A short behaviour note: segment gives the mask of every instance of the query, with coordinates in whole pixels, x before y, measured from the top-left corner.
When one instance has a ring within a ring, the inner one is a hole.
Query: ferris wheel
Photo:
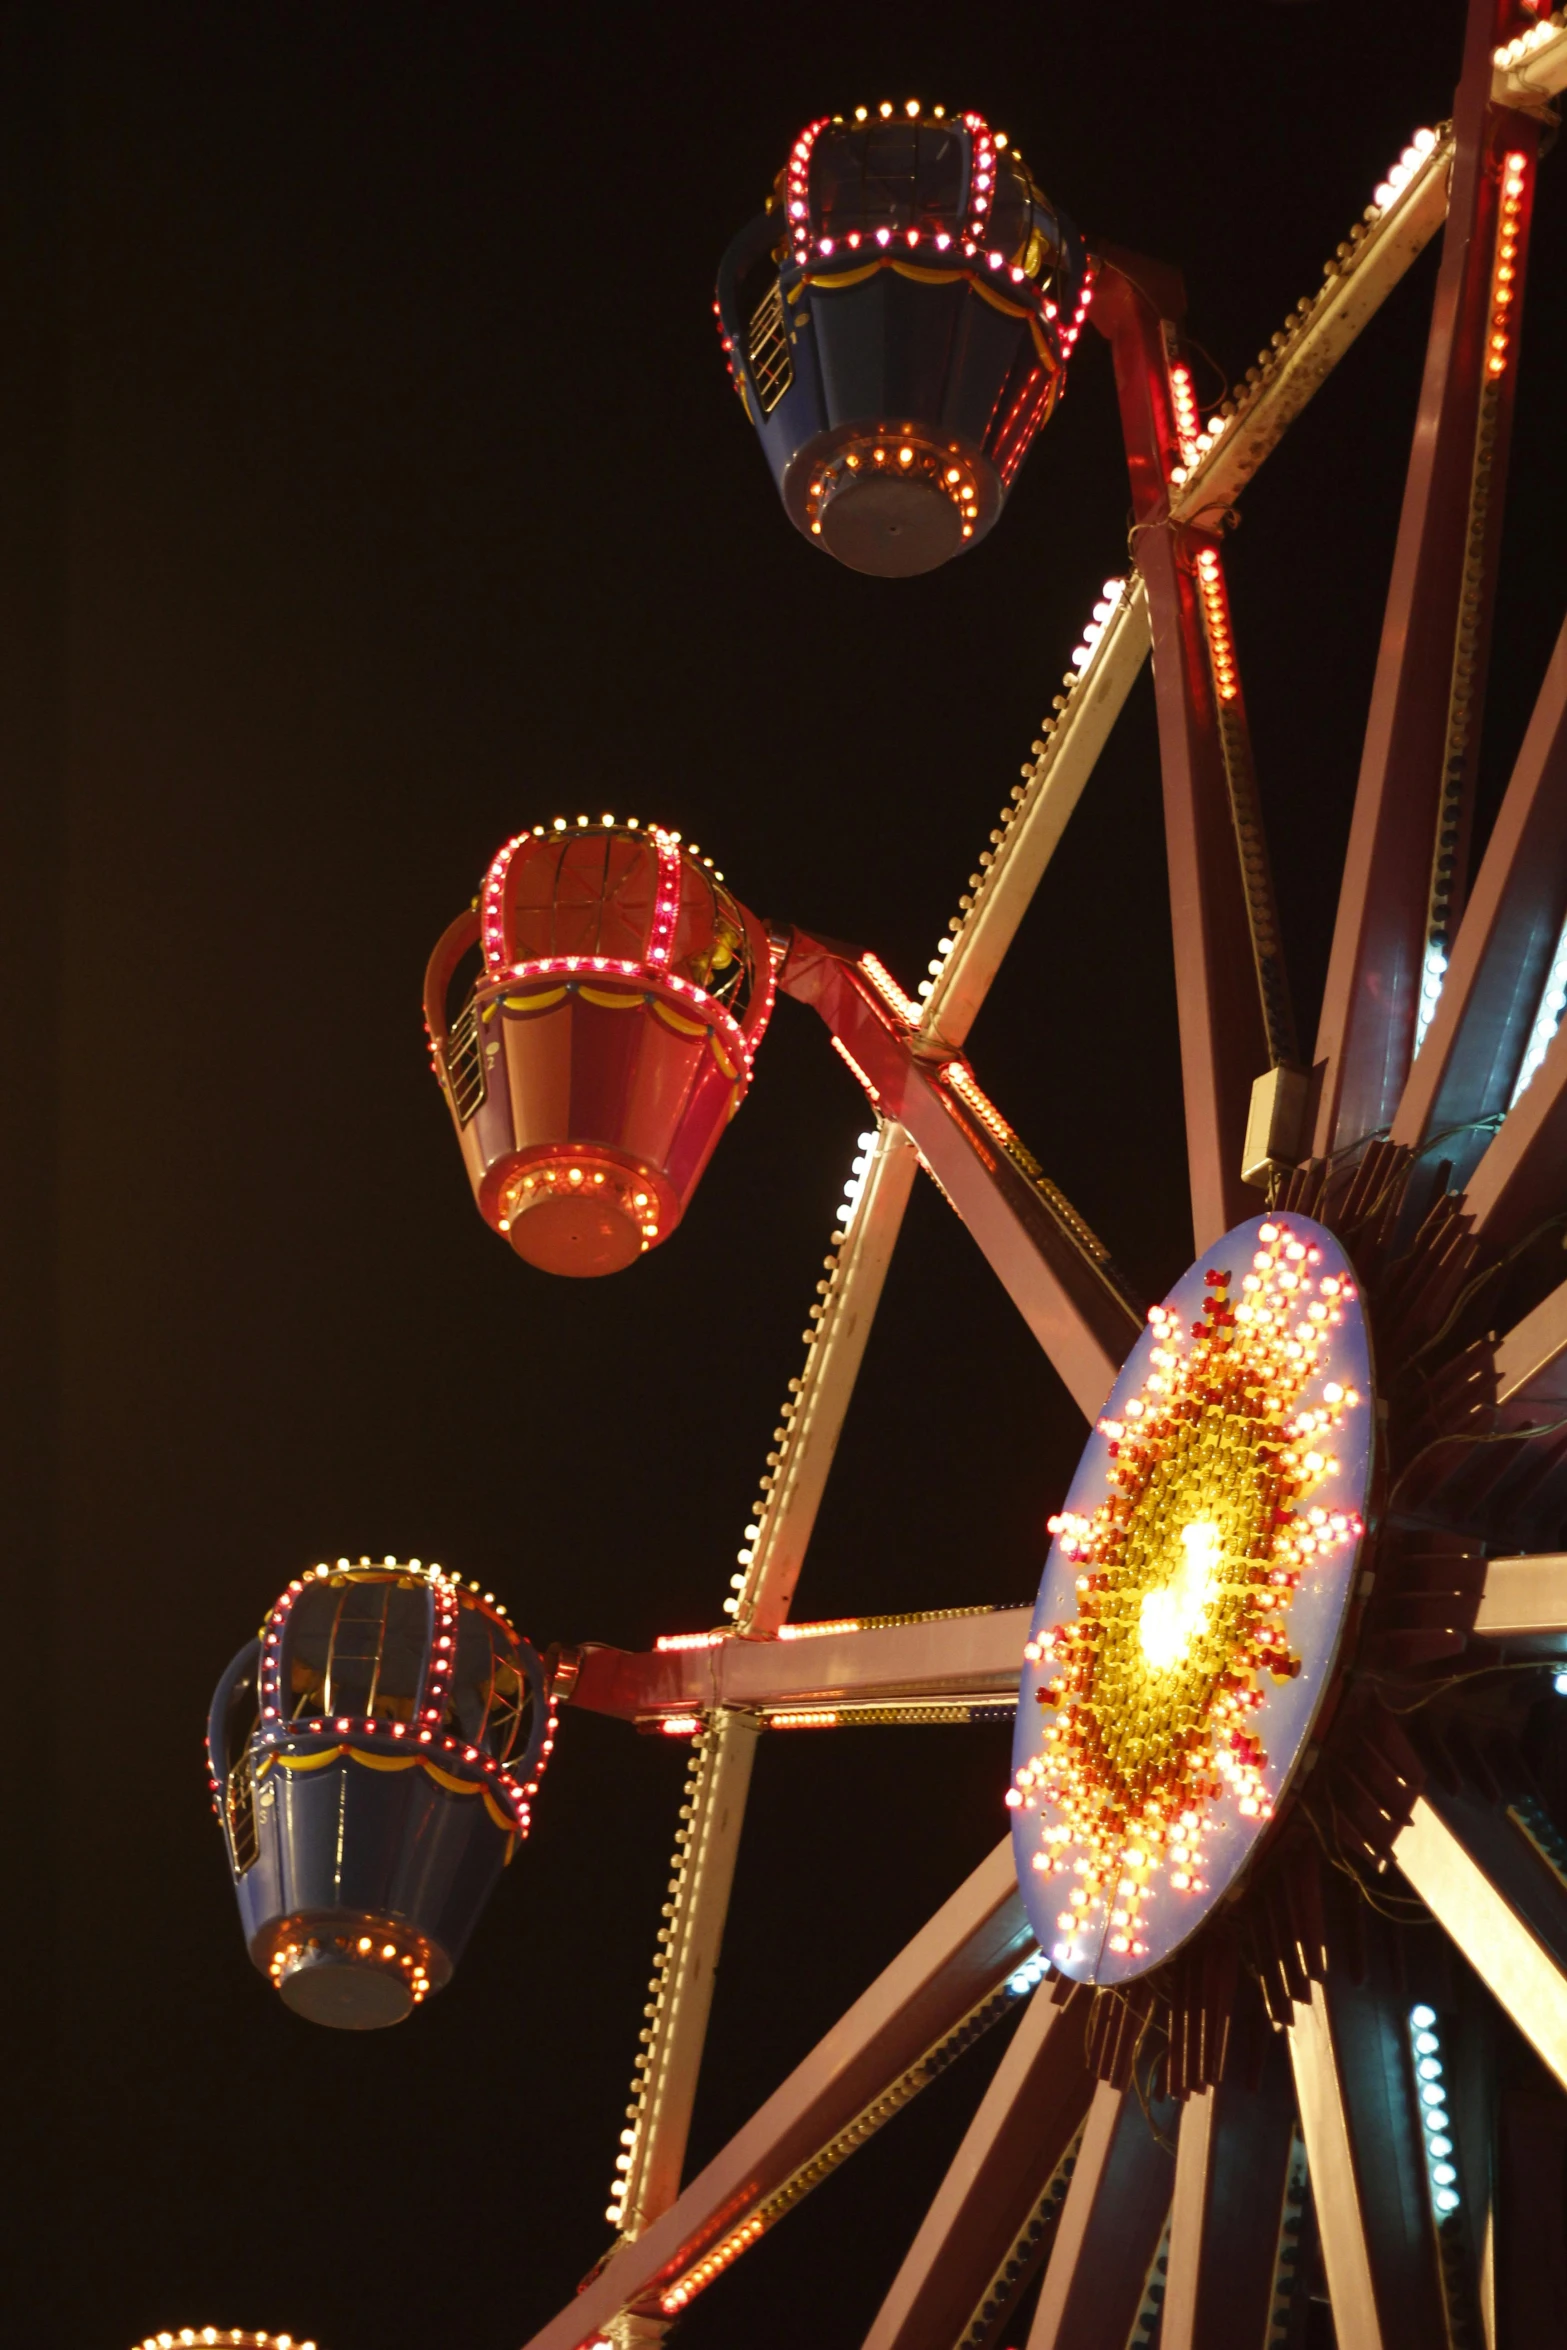
[[[496,1877],[524,1839],[562,1720],[587,1708],[689,1744],[691,1761],[597,2270],[528,2350],[649,2343],[983,2034],[1012,2017],[1012,2037],[864,2341],[873,2349],[1055,2350],[1303,2350],[1319,2275],[1340,2350],[1519,2345],[1555,2339],[1567,2301],[1567,1750],[1553,1684],[1567,1681],[1567,1152],[1567,623],[1484,853],[1469,876],[1468,841],[1541,129],[1567,77],[1567,13],[1473,0],[1452,123],[1417,130],[1305,300],[1214,414],[1198,409],[1173,272],[1082,239],[981,116],[888,102],[809,124],[723,265],[716,308],[725,358],[793,525],[836,561],[894,578],[961,556],[992,528],[1089,326],[1110,341],[1133,496],[1132,565],[1108,582],[926,977],[909,993],[875,953],[757,918],[698,844],[629,816],[552,817],[507,841],[432,958],[424,999],[434,1058],[481,1214],[531,1264],[579,1278],[623,1271],[675,1229],[746,1090],[778,990],[814,1007],[869,1109],[718,1630],[670,1634],[643,1656],[591,1644],[537,1653],[495,1597],[419,1561],[329,1561],[297,1579],[219,1685],[208,1754],[252,1960],[300,2014],[351,2029],[400,2021],[447,1983]],[[1421,250],[1440,233],[1441,261],[1388,605],[1315,1048],[1294,1031],[1222,549],[1238,496]],[[1083,1412],[1089,1431],[1032,1607],[808,1621],[794,1594],[905,1208],[922,1168],[959,1214]],[[983,1089],[965,1042],[1105,742],[1149,653],[1158,708],[1195,1264],[1149,1308]],[[687,2180],[686,2145],[752,1764],[764,1734],[1016,1716],[1007,1834],[726,2146]]]

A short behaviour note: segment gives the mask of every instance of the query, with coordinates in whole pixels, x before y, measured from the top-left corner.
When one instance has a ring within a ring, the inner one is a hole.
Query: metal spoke
[[[1120,2090],[1101,2082],[1095,2090],[1028,2341],[1028,2350],[1123,2350],[1142,2304],[1146,2280],[1169,2215],[1175,2168],[1173,2149],[1174,2106],[1145,2104],[1134,2087]]]
[[[1468,1785],[1457,1791],[1432,1780],[1398,1839],[1394,1856],[1404,1875],[1556,2078],[1567,2088],[1567,1845],[1546,1815],[1527,1798],[1493,1800]]]
[[[1538,132],[1527,116],[1501,113],[1490,103],[1497,11],[1491,0],[1472,0],[1457,100],[1451,194],[1423,382],[1315,1055],[1323,1068],[1314,1147],[1325,1158],[1387,1131],[1417,1047],[1423,981],[1444,967],[1450,928],[1460,912],[1515,365],[1492,368],[1492,292],[1503,193],[1496,162],[1504,145],[1533,159]]]
[[[889,1120],[879,1125],[863,1192],[839,1255],[801,1381],[792,1423],[762,1514],[736,1618],[742,1631],[770,1633],[785,1619],[814,1526],[919,1163],[914,1148],[900,1126]]]
[[[974,896],[926,1000],[920,1029],[935,1042],[957,1050],[963,1045],[1147,656],[1150,642],[1146,594],[1136,580],[1115,606],[1080,675],[1069,688],[1063,713],[1028,776],[1028,783],[990,863],[983,868]]]
[[[1276,2257],[1294,2147],[1294,2112],[1285,2050],[1274,2040],[1261,2084],[1254,2090],[1233,2079],[1188,2099],[1181,2111],[1170,2234],[1168,2277],[1160,2340],[1161,2350],[1260,2350],[1274,2297]]]
[[[1179,353],[1180,283],[1137,256],[1107,255],[1092,316],[1112,346],[1136,523],[1144,526],[1139,556],[1151,620],[1189,1172],[1196,1248],[1201,1251],[1246,1213],[1241,1151],[1252,1082],[1264,1068],[1294,1059],[1293,1034],[1218,547],[1208,534],[1154,526],[1169,521],[1170,471],[1185,444],[1172,386],[1173,372],[1188,381]]]
[[[863,2350],[925,2350],[926,2344],[955,2342],[1028,2223],[1043,2189],[1072,2142],[1090,2102],[1094,2084],[1084,2062],[1083,2023],[1089,2001],[1080,1996],[1062,2008],[1042,1992],[1033,1998],[866,2338]]]
[[[970,1607],[945,1614],[934,1612],[884,1625],[854,1619],[789,1625],[773,1640],[697,1635],[640,1655],[603,1647],[586,1650],[569,1700],[573,1706],[632,1720],[688,1715],[727,1705],[764,1713],[806,1705],[826,1708],[843,1701],[885,1704],[898,1699],[937,1702],[1016,1698],[1031,1609]]]
[[[1485,1582],[1473,1629],[1477,1636],[1503,1642],[1520,1653],[1559,1656],[1567,1649],[1567,1553],[1496,1557],[1487,1562]]]
[[[1448,2341],[1410,2047],[1392,1962],[1379,1921],[1368,1912],[1354,1922],[1367,1958],[1361,1980],[1342,1962],[1294,2010],[1287,2035],[1339,2350],[1429,2350]]]
[[[562,2312],[534,2336],[529,2350],[577,2350],[624,2312],[655,2312],[663,2293],[707,2259],[715,2273],[746,2248],[757,2207],[808,2173],[824,2149],[848,2151],[876,2126],[875,2105],[1000,1993],[1034,1949],[1016,1886],[1010,1839],[1005,1839],[922,1929],[751,2119],[641,2236],[620,2246],[608,2264]]]
[[[1486,1139],[1484,1122],[1507,1110],[1567,916],[1567,629],[1563,624],[1458,934],[1439,1000],[1393,1121],[1392,1139],[1416,1150],[1440,1136],[1442,1155],[1454,1160],[1457,1183],[1464,1183]]]
[[[1318,295],[1290,316],[1241,405],[1213,447],[1189,471],[1174,503],[1174,518],[1185,523],[1225,513],[1441,227],[1446,216],[1453,144],[1449,133],[1433,142],[1395,201],[1353,242],[1341,244]]]
[[[634,2237],[673,2202],[678,2192],[759,1727],[756,1716],[727,1710],[718,1712],[703,1734],[687,1794],[688,1817],[677,1854],[668,1922],[660,1933],[634,2099],[629,2115],[631,2141],[624,2158],[617,2224],[623,2234]]]

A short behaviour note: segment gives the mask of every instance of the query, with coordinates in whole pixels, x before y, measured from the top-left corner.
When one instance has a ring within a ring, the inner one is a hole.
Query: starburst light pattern
[[[1272,1218],[1241,1226],[1150,1317],[1090,1441],[1064,1509],[1049,1524],[1055,1538],[1028,1644],[1009,1803],[1015,1814],[1023,1885],[1042,1945],[1066,1971],[1090,1980],[1124,1979],[1162,1961],[1212,1907],[1277,1809],[1338,1655],[1370,1470],[1369,1362],[1356,1282],[1331,1233],[1303,1218]]]

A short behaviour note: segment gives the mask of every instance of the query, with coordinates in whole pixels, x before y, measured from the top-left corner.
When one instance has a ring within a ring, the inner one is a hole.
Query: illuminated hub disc
[[[1368,1335],[1354,1273],[1330,1232],[1305,1217],[1278,1214],[1239,1225],[1149,1315],[1086,1448],[1058,1518],[1026,1649],[1009,1793],[1019,1885],[1040,1946],[1068,1976],[1101,1985],[1126,1981],[1165,1961],[1223,1899],[1275,1816],[1331,1682],[1354,1589],[1372,1465],[1374,1419]]]

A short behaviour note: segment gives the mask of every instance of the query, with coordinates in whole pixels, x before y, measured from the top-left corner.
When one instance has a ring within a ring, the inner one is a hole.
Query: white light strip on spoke
[[[1241,384],[1210,418],[1194,445],[1195,461],[1172,474],[1174,519],[1186,522],[1225,510],[1240,493],[1442,224],[1447,210],[1449,173],[1454,150],[1451,130],[1417,130],[1326,267],[1321,287],[1292,310]]]
[[[1422,968],[1421,989],[1416,1019],[1416,1030],[1413,1052],[1417,1056],[1422,1046],[1438,1004],[1448,966],[1448,955],[1441,945],[1433,943],[1427,947]]]
[[[1436,2013],[1429,2005],[1418,2004],[1409,2011],[1408,2026],[1419,2101],[1429,2190],[1433,2211],[1440,2224],[1459,2209],[1458,2174],[1452,2159],[1454,2150],[1446,2104],[1447,2095]]]
[[[1558,940],[1526,1046],[1521,1066],[1509,1103],[1509,1109],[1516,1104],[1541,1067],[1567,1008],[1567,925]]]
[[[1567,86],[1567,9],[1558,8],[1548,17],[1543,17],[1527,30],[1499,46],[1492,55],[1495,71],[1492,93],[1494,103],[1533,110]]]
[[[1140,580],[1115,577],[1105,582],[1062,680],[1062,687],[979,860],[977,867],[920,986],[920,1033],[961,1047],[1006,954],[1149,650],[1146,594]]]

